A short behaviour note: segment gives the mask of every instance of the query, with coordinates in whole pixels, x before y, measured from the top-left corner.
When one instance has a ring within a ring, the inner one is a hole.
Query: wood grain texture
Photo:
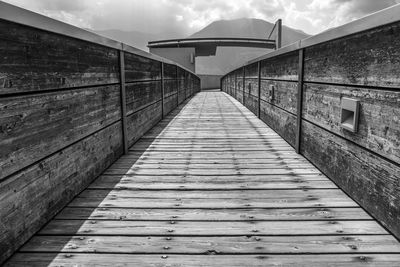
[[[177,75],[177,69],[176,65],[168,64],[169,63],[164,63],[164,79],[176,79]]]
[[[127,117],[128,141],[129,145],[131,145],[137,141],[145,133],[161,120],[162,113],[161,105],[161,101],[152,104],[134,113]]]
[[[1,63],[0,80],[0,95],[33,91],[37,91],[95,85],[110,84],[119,82],[118,63],[118,51],[113,49],[87,42],[51,33],[1,20],[0,23],[0,59]]]
[[[146,107],[151,104],[161,100],[161,81],[151,81],[147,82],[139,82],[128,84],[126,86],[126,91],[127,97],[126,95],[127,107],[127,114],[128,116]]]
[[[169,114],[172,110],[176,108],[177,104],[177,94],[173,94],[165,98],[164,103],[164,113],[165,115]]]
[[[290,144],[294,146],[296,138],[296,116],[293,115],[264,101],[261,99],[260,108],[260,119],[266,123],[270,127],[274,130]]]
[[[177,81],[175,80],[165,80],[164,83],[164,96],[165,98],[170,96],[171,95],[176,94],[178,90],[177,85]]]
[[[293,114],[297,114],[297,82],[276,81],[262,80],[261,83],[261,92],[260,96],[262,100],[272,104],[281,108]],[[274,92],[272,100],[269,98],[269,94],[270,86],[274,86]]]
[[[105,86],[99,87],[68,91],[12,97],[0,98],[0,170],[0,180],[5,177],[39,160],[108,125],[120,119],[120,95],[118,86]]]
[[[8,266],[32,265],[91,265],[186,266],[227,266],[287,265],[299,263],[309,266],[341,265],[356,266],[368,263],[383,266],[393,264],[400,252],[400,243],[324,175],[299,155],[281,138],[240,103],[222,92],[201,92],[175,109],[131,147],[129,152],[107,170],[71,202],[8,262]]]
[[[375,155],[368,152],[364,149],[330,133],[310,123],[304,121],[303,124],[301,148],[302,153],[322,171],[327,175],[356,200],[368,211],[378,219],[389,229],[398,236],[400,235],[400,226],[398,223],[400,219],[400,209],[399,186],[400,168],[397,166]]]
[[[335,40],[316,45],[306,49],[305,54],[304,77],[305,81],[325,82],[352,85],[352,84],[398,88],[400,84],[400,21],[392,24],[383,26]]]
[[[400,164],[400,107],[399,102],[400,96],[400,92],[375,90],[360,88],[324,85],[305,84],[304,107],[304,118],[324,128],[358,144]],[[341,108],[341,97],[346,97],[360,100],[360,114],[357,134],[342,129],[340,124]]]
[[[83,189],[107,167],[122,154],[122,147],[121,124],[118,122],[91,136],[73,145],[68,147],[36,164],[14,175],[0,184],[1,222],[0,249],[0,262],[4,260],[21,245],[25,242],[77,194]]]
[[[245,72],[246,78],[252,78],[257,79],[258,77],[258,63],[255,63],[245,66]]]
[[[281,55],[261,61],[261,78],[275,79],[286,80],[291,80],[295,81],[298,80],[298,51],[294,51],[289,53]]]
[[[130,53],[124,53],[125,57],[125,74],[126,82],[130,82],[148,80],[157,80],[161,79],[161,63],[157,61],[137,55]]]
[[[250,94],[246,93],[245,94],[244,106],[246,106],[249,110],[255,114],[257,113],[258,107],[258,100],[257,96],[254,96]]]
[[[99,254],[61,253],[17,253],[11,262],[6,265],[6,267],[14,266],[19,267],[24,267],[28,265],[35,267],[50,266],[48,267],[63,266],[99,266],[103,267],[112,265],[123,266],[133,266],[156,267],[160,266],[193,267],[226,266],[238,267],[249,266],[259,267],[272,266],[285,266],[314,267],[326,266],[347,267],[373,266],[390,267],[396,266],[400,260],[400,254],[370,254],[366,253],[360,254],[342,254],[320,255],[237,255],[216,255],[215,251],[211,251],[206,255],[168,255],[164,254],[144,255],[131,255]]]

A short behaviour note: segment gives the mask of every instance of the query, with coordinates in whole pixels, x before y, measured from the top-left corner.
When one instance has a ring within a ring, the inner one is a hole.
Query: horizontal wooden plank
[[[400,92],[377,90],[370,89],[327,85],[323,85],[305,84],[304,107],[303,116],[307,120],[358,144],[383,156],[400,164],[400,122],[395,118],[400,118],[400,107],[399,102],[400,96]],[[341,128],[341,97],[353,98],[360,101],[360,110],[358,128],[357,133],[350,132]]]
[[[155,125],[161,119],[162,113],[161,105],[161,101],[150,105],[145,108],[134,113],[127,117],[127,122],[128,142],[130,146],[141,137],[145,133]]]
[[[392,267],[397,265],[400,260],[400,254],[344,254],[322,255],[217,255],[168,255],[163,254],[145,255],[130,255],[100,254],[58,253],[17,253],[6,266],[24,267],[28,265],[35,267],[44,266],[71,266],[75,265],[84,266],[102,266],[119,265],[142,266],[168,266],[193,267],[224,266],[240,267],[247,266],[263,267],[268,266],[291,266],[314,267],[333,265],[343,267],[373,266],[388,267]]]
[[[143,220],[147,221],[154,220],[164,220],[168,221],[172,220],[185,221],[239,221],[244,220],[275,221],[283,220],[287,221],[322,220],[371,220],[371,218],[365,211],[360,208],[292,208],[278,209],[280,208],[268,209],[242,208],[238,209],[181,209],[177,208],[171,209],[131,209],[110,207],[104,208],[65,207],[61,212],[57,214],[56,218],[59,219],[118,220]]]
[[[124,54],[125,60],[124,58],[125,64],[125,76],[126,82],[130,82],[148,80],[157,80],[161,79],[161,63],[157,61],[137,55],[131,53],[125,52]]]
[[[260,106],[260,119],[262,120],[270,127],[274,130],[283,138],[289,143],[294,146],[296,138],[296,133],[295,135],[296,127],[296,116],[289,113],[262,100]]]
[[[83,236],[36,236],[20,249],[21,252],[34,252],[105,253],[150,254],[209,254],[213,252],[220,254],[314,254],[327,253],[331,254],[340,253],[400,253],[400,244],[393,236],[387,235],[365,236],[360,235],[352,236],[297,236],[293,237],[281,236],[245,237],[247,236],[227,237],[172,237],[168,239],[164,237],[122,236],[91,236],[90,238]]]
[[[255,221],[241,222],[202,222],[174,221],[174,223],[159,221],[123,221],[87,220],[52,220],[43,228],[39,231],[39,235],[111,235],[128,235],[147,236],[151,235],[166,236],[221,236],[254,235],[261,236],[268,235],[273,236],[286,235],[284,236],[297,235],[358,235],[367,234],[372,235],[380,235],[388,233],[374,221],[332,221],[304,221],[300,223],[293,221],[279,221],[259,222]]]
[[[369,152],[364,149],[330,133],[310,123],[304,121],[302,125],[302,129],[301,152],[330,177],[344,190],[361,204],[367,210],[377,218],[392,231],[396,234],[400,236],[400,206],[396,204],[400,201],[398,190],[398,185],[400,174],[400,168],[397,166]]]
[[[368,30],[342,38],[310,47],[305,49],[304,80],[306,81],[325,82],[351,85],[351,84],[375,86],[381,86],[398,88],[400,84],[400,62],[398,59],[400,55],[400,51],[398,48],[400,44],[400,21],[392,24]]]
[[[120,119],[120,101],[119,86],[101,86],[103,87],[88,88],[77,90],[57,92],[49,94],[40,94],[14,97],[0,98],[0,148],[0,180],[5,177],[89,135]]]
[[[28,168],[15,174],[0,184],[0,200],[1,206],[0,213],[2,228],[0,238],[0,263],[28,239],[71,200],[74,196],[84,189],[89,183],[122,154],[121,123],[117,123],[105,129],[72,145]]]
[[[161,100],[161,81],[154,81],[152,82],[139,82],[132,84],[126,84],[126,95],[127,115],[130,115],[138,110],[142,109],[150,104],[155,102]]]
[[[118,54],[117,50],[65,36],[32,28],[3,20],[0,21],[0,56],[2,64],[1,68],[0,85],[0,95],[7,94],[30,92],[39,92],[44,90],[48,90],[86,86],[111,84],[119,82]]]

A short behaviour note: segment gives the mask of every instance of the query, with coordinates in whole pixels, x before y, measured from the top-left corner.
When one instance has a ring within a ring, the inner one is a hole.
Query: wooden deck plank
[[[190,267],[229,266],[234,267],[253,266],[257,267],[274,266],[318,267],[323,266],[348,267],[369,266],[390,267],[397,266],[400,261],[400,254],[356,254],[300,255],[199,255],[168,255],[164,254],[146,255],[112,254],[107,254],[87,253],[83,254],[75,253],[17,253],[14,257],[13,261],[6,266],[24,267],[29,266],[36,267],[47,266],[51,267],[60,266],[70,267],[75,266],[98,266],[102,267],[107,266],[130,266],[157,267],[161,266]]]
[[[323,174],[300,155],[285,141],[235,100],[221,92],[204,92],[191,99],[186,106],[172,112],[133,146],[128,153],[116,162],[70,203],[17,253],[7,264],[11,266],[119,266],[336,266],[396,266],[400,260],[400,243]]]

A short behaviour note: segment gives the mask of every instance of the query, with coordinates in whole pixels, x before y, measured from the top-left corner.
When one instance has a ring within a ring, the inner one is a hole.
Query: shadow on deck
[[[260,120],[233,98],[222,92],[202,92],[174,111],[147,133],[124,155],[83,191],[16,253],[8,262],[8,266],[132,265],[139,266],[260,266],[273,265],[322,266],[332,264],[343,266],[371,265],[384,266],[393,266],[400,261],[400,243],[384,229],[361,208],[332,182]]]

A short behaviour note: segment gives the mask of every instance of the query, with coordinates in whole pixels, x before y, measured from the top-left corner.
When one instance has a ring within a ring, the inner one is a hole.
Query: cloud
[[[80,27],[102,30],[107,29],[133,30],[168,36],[184,37],[199,30],[215,20],[226,19],[234,19],[246,17],[263,19],[274,23],[278,18],[282,18],[284,25],[302,30],[308,33],[315,34],[331,27],[335,27],[365,15],[393,5],[400,2],[399,0],[260,0],[168,0],[29,0],[3,0],[5,1]]]

